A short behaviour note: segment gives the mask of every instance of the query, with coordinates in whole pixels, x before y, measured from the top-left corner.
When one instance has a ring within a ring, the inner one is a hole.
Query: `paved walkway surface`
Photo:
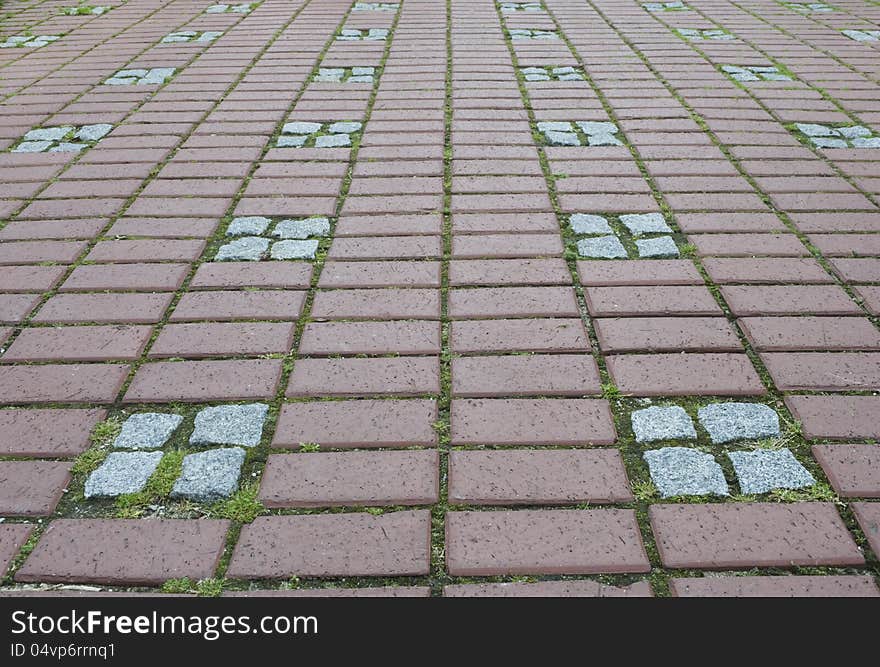
[[[225,5],[202,1],[22,0],[4,3],[0,37],[0,518],[2,593],[99,590],[226,594],[502,595],[878,595],[880,532],[880,105],[880,3],[870,0],[799,3],[765,0],[532,0],[267,1]]]

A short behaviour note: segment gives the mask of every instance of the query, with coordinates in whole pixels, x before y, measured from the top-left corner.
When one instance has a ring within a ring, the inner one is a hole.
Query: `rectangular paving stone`
[[[801,423],[804,437],[814,439],[846,440],[856,438],[880,438],[880,426],[874,417],[880,409],[880,396],[801,396],[787,395],[784,401],[795,419]]]
[[[582,284],[595,287],[610,286],[626,286],[703,285],[704,281],[691,260],[681,259],[657,260],[649,262],[634,260],[577,261],[578,272]]]
[[[261,291],[226,291],[194,292],[184,293],[168,320],[172,322],[199,320],[208,320],[225,321],[243,319],[286,320],[296,320],[299,316],[305,301],[305,291],[271,290]]]
[[[106,411],[99,409],[0,409],[0,454],[8,456],[29,456],[70,457],[78,455],[90,446],[89,435],[96,424],[105,418]]]
[[[854,575],[828,576],[722,576],[679,578],[671,578],[669,582],[671,594],[675,597],[751,597],[768,598],[843,597],[880,597],[880,591],[870,576]]]
[[[539,259],[516,259],[452,260],[449,265],[449,281],[452,286],[530,285],[566,285],[571,283],[571,276],[565,263],[561,258],[553,258]]]
[[[436,401],[429,399],[411,399],[391,400],[370,399],[366,400],[352,400],[291,403],[282,405],[272,446],[297,448],[304,443],[315,443],[328,448],[409,447],[437,445],[437,435],[432,425],[438,418]]]
[[[655,504],[649,508],[649,516],[663,565],[670,568],[722,569],[761,567],[826,566],[861,565],[865,560],[832,503],[799,502],[790,504],[760,503],[689,505]]]
[[[561,395],[580,396],[601,393],[601,385],[597,364],[589,354],[577,355],[530,355],[463,357],[452,359],[452,395],[470,397],[509,395]]]
[[[842,497],[855,497],[876,498],[880,497],[880,446],[873,444],[835,444],[833,445],[814,445],[811,451],[823,469],[835,491]]]
[[[0,404],[50,403],[113,403],[128,374],[129,366],[122,364],[49,364],[0,367]]]
[[[329,261],[324,265],[318,285],[322,288],[396,287],[441,287],[441,266],[439,262],[429,261],[377,262],[353,262]]]
[[[152,328],[148,326],[77,326],[71,327],[31,328],[24,330],[15,340],[2,357],[2,362],[25,361],[93,361],[116,360],[130,361],[139,358],[152,333]]]
[[[229,401],[262,398],[268,399],[274,397],[281,372],[282,361],[278,359],[158,362],[145,364],[138,370],[123,399],[126,402],[167,402],[180,401],[193,402],[223,400]]]
[[[861,310],[839,286],[831,285],[741,286],[725,285],[720,288],[722,296],[735,316],[812,314],[819,315],[863,315]]]
[[[829,260],[835,271],[844,280],[848,282],[857,283],[880,282],[880,258],[835,258]]]
[[[584,291],[589,312],[593,317],[615,316],[722,315],[721,308],[705,286],[613,286],[611,287],[587,287]]]
[[[579,313],[574,291],[571,287],[500,287],[492,288],[456,289],[450,290],[448,300],[449,317],[456,319],[471,319],[525,317],[577,317]]]
[[[460,321],[453,322],[450,327],[450,347],[454,353],[522,351],[555,353],[560,352],[586,352],[590,350],[590,343],[582,321],[574,318],[529,318],[527,319],[507,319]]]
[[[447,571],[454,576],[475,576],[529,574],[577,574],[645,572],[651,569],[644,549],[634,511],[621,509],[599,509],[595,510],[532,510],[465,512],[446,512],[446,543]]]
[[[0,573],[5,575],[9,567],[21,548],[28,539],[33,530],[34,526],[30,524],[2,524],[0,527]]]
[[[399,358],[355,358],[301,359],[295,362],[286,393],[287,397],[304,396],[352,396],[374,394],[417,395],[440,392],[440,367],[439,358],[403,357]]]
[[[452,451],[449,458],[449,502],[455,504],[486,505],[608,503],[631,502],[632,496],[629,483],[619,451],[612,449],[593,449],[589,450],[566,450]]]
[[[0,265],[37,264],[44,262],[69,263],[74,262],[86,247],[86,243],[81,241],[59,241],[41,240],[39,241],[28,241],[6,242],[0,243]]]
[[[309,322],[303,332],[298,352],[303,355],[366,354],[439,354],[441,338],[439,321],[384,321],[382,322]]]
[[[394,512],[377,516],[366,513],[260,517],[244,527],[234,551],[226,577],[234,579],[248,579],[285,578],[293,576],[402,576],[427,574],[430,567],[430,513],[425,510]]]
[[[681,353],[677,354],[644,354],[611,356],[607,358],[608,370],[618,388],[623,393],[639,396],[740,395],[763,395],[766,390],[748,357],[744,354],[704,353]]]
[[[880,387],[880,354],[871,352],[773,352],[760,355],[777,388],[784,391],[797,390],[832,391],[866,390]]]
[[[45,516],[53,513],[58,502],[71,479],[70,472],[71,464],[62,462],[48,461],[0,461],[0,514],[7,516]]]
[[[42,292],[47,291],[54,287],[68,268],[64,266],[50,266],[28,265],[26,266],[5,266],[0,276],[0,291],[33,292]]]
[[[557,445],[578,446],[614,444],[616,433],[608,401],[601,399],[538,399],[454,399],[451,408],[451,436],[453,445]]]
[[[319,319],[374,319],[378,320],[399,319],[440,319],[440,290],[426,289],[341,289],[329,291],[319,291],[316,295],[312,306],[311,317]]]
[[[199,266],[190,284],[190,289],[219,288],[229,289],[255,287],[267,289],[307,289],[310,285],[313,268],[311,264],[295,262],[208,262]]]
[[[642,581],[623,587],[617,587],[586,580],[564,580],[562,581],[544,581],[532,583],[497,583],[475,584],[456,584],[445,586],[443,590],[444,597],[523,597],[558,598],[577,597],[594,598],[643,597],[654,597],[649,583]]]
[[[869,545],[875,556],[880,555],[880,503],[859,501],[851,504],[852,510],[867,540]]]
[[[410,451],[334,452],[275,454],[269,456],[260,485],[259,498],[265,506],[275,508],[294,507],[369,506],[400,505],[425,505],[437,502],[439,495],[439,458],[437,450],[414,450]]]
[[[260,322],[246,323],[206,323],[168,324],[162,329],[149,352],[149,357],[171,357],[194,358],[214,356],[254,356],[263,354],[280,353],[285,354],[290,351],[293,341],[295,324],[291,322],[274,323]]]
[[[789,283],[822,284],[834,282],[832,277],[814,258],[750,257],[724,258],[710,257],[703,260],[703,264],[712,281],[719,284],[740,283],[758,284]]]
[[[156,294],[101,293],[97,294],[61,294],[51,297],[40,309],[33,318],[33,322],[50,323],[68,323],[91,322],[100,323],[113,322],[134,324],[159,322],[173,298],[173,293]]]
[[[78,266],[60,287],[58,291],[97,291],[106,290],[129,291],[173,291],[179,288],[190,269],[189,264],[155,264],[138,263],[125,265],[113,264],[98,264]]]
[[[743,347],[732,327],[726,319],[719,317],[647,317],[643,318],[598,318],[593,321],[600,347],[604,353],[693,351],[697,352],[742,351]]]
[[[880,333],[867,318],[847,317],[802,317],[750,317],[738,319],[738,323],[751,342],[754,348],[759,351],[846,350],[880,350]]]
[[[14,577],[17,582],[45,582],[115,584],[122,585],[158,585],[169,579],[187,577],[195,581],[213,576],[223,551],[230,521],[209,519],[190,520],[158,519],[56,519],[50,525],[27,560]]]
[[[810,255],[809,250],[794,233],[770,234],[741,234],[689,234],[688,239],[696,246],[698,255],[703,256],[721,256],[752,257],[756,255],[766,255],[782,257],[800,257]]]
[[[0,294],[0,322],[12,324],[16,324],[24,320],[39,303],[41,299],[39,295],[29,294]]]

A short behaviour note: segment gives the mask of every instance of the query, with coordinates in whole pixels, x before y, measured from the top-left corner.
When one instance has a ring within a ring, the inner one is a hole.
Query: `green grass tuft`
[[[265,511],[265,507],[258,499],[258,487],[254,482],[242,486],[233,496],[228,499],[217,503],[211,508],[211,515],[224,518],[241,523],[249,523]]]

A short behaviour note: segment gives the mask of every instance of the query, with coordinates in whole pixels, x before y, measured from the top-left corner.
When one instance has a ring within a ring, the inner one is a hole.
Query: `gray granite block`
[[[277,138],[276,147],[282,148],[289,147],[301,147],[305,145],[308,139],[308,135],[282,135]]]
[[[858,137],[851,140],[852,146],[856,148],[880,148],[880,137],[872,137],[870,138]]]
[[[572,132],[572,123],[567,122],[543,121],[537,123],[538,130],[543,133],[550,132]]]
[[[766,405],[759,403],[726,402],[710,404],[698,409],[698,419],[709,434],[713,443],[720,444],[741,439],[762,439],[780,436],[779,417],[773,409]]]
[[[273,243],[270,255],[272,259],[279,260],[312,259],[315,258],[319,243],[317,240],[284,240]]]
[[[190,444],[195,445],[227,444],[251,447],[259,444],[268,410],[268,405],[256,403],[241,405],[228,405],[205,408],[196,415],[194,430],[190,438]]]
[[[628,255],[625,248],[617,237],[612,235],[600,237],[583,239],[577,242],[578,254],[583,257],[607,259],[622,258],[627,258]]]
[[[30,131],[25,134],[23,138],[26,141],[41,141],[45,140],[54,141],[59,141],[63,139],[74,129],[73,126],[60,126],[58,127],[39,128]]]
[[[678,248],[671,236],[662,236],[660,237],[645,239],[640,239],[635,241],[639,254],[640,258],[674,258],[680,255]]]
[[[292,219],[280,221],[273,230],[272,235],[278,238],[285,239],[305,239],[311,236],[327,236],[330,232],[330,220],[324,217],[312,217],[307,219],[297,220]]]
[[[544,135],[549,143],[553,145],[566,146],[580,146],[581,144],[577,134],[568,132],[546,131]]]
[[[609,135],[617,133],[619,129],[617,125],[611,122],[583,121],[577,121],[576,124],[586,135]]]
[[[693,449],[681,447],[667,447],[661,449],[646,451],[643,456],[648,465],[652,481],[663,498],[682,495],[713,495],[726,496],[730,494],[722,469],[713,456]]]
[[[258,216],[247,216],[243,217],[237,217],[232,220],[226,232],[226,236],[258,236],[264,234],[271,221],[269,218]]]
[[[74,137],[79,140],[93,142],[100,140],[102,138],[114,128],[111,124],[101,123],[83,126],[75,133]]]
[[[258,261],[264,256],[269,247],[269,240],[259,237],[248,236],[238,238],[220,247],[215,256],[215,261]]]
[[[589,214],[575,213],[570,216],[569,221],[572,231],[576,234],[613,234],[613,230],[603,216]]]
[[[22,142],[12,150],[12,152],[27,153],[43,152],[53,145],[52,141],[44,140],[46,141],[26,141]]]
[[[592,134],[588,136],[588,142],[590,146],[623,146],[622,142],[611,134]]]
[[[811,486],[817,483],[815,479],[794,456],[788,448],[774,450],[759,449],[751,451],[735,451],[727,454],[733,465],[741,491],[745,494],[759,494],[768,492],[774,489],[797,489]]]
[[[120,432],[113,444],[113,448],[134,449],[154,449],[164,446],[175,430],[179,427],[183,420],[182,416],[174,414],[160,413],[140,413],[129,416],[123,424]]]
[[[817,137],[811,137],[810,140],[816,146],[820,148],[847,148],[848,146],[847,142],[844,139]]]
[[[316,137],[315,142],[315,148],[347,147],[351,145],[351,140],[348,134],[335,134],[331,135],[324,135]]]
[[[697,439],[697,434],[691,418],[684,409],[678,406],[654,406],[647,408],[631,412],[631,423],[637,442],[642,443],[666,440]]]
[[[283,125],[282,132],[286,134],[312,134],[319,131],[321,128],[321,123],[296,121],[297,122],[290,122]]]
[[[163,455],[161,451],[155,452],[118,452],[110,453],[104,461],[86,480],[84,494],[86,498],[101,497],[114,497],[143,490],[149,478],[157,468]]]
[[[350,134],[358,131],[362,128],[362,123],[358,122],[343,121],[333,123],[329,126],[327,131],[334,134]]]
[[[796,123],[796,127],[804,134],[810,137],[823,137],[836,136],[837,133],[834,129],[824,125],[804,123]]]
[[[648,213],[644,214],[625,214],[620,216],[620,222],[635,236],[651,233],[670,233],[673,231],[666,223],[661,213]]]
[[[845,138],[852,139],[860,137],[869,137],[872,135],[872,131],[867,127],[859,125],[836,128],[838,133]]]
[[[223,449],[215,449],[187,455],[183,460],[181,474],[175,482],[170,494],[172,498],[190,500],[203,503],[212,503],[229,497],[237,490],[242,466],[245,459],[245,450],[238,447]]]

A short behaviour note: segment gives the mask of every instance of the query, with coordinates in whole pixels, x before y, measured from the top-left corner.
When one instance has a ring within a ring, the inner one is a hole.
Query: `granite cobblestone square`
[[[15,153],[68,152],[74,153],[82,151],[93,146],[113,129],[113,125],[106,123],[93,124],[77,126],[59,126],[38,128],[28,131],[16,145],[10,150]]]

